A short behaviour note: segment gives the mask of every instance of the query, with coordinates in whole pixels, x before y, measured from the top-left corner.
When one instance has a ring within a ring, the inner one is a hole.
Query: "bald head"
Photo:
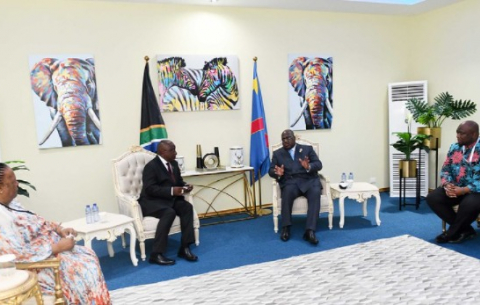
[[[287,149],[285,150],[290,150],[291,148],[295,146],[296,141],[295,140],[295,136],[292,130],[288,129],[286,130],[284,130],[281,135],[283,148]]]
[[[170,162],[175,160],[177,154],[176,151],[176,147],[174,143],[172,141],[168,140],[164,140],[159,143],[157,150],[157,154],[167,161]]]
[[[456,132],[457,134],[457,141],[460,146],[466,145],[467,146],[474,144],[478,140],[479,134],[479,127],[477,123],[473,121],[469,120],[469,121],[462,122],[458,127]]]

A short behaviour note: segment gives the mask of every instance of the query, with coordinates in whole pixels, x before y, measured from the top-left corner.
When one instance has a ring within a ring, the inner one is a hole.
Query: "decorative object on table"
[[[235,110],[240,109],[238,84],[237,80],[238,74],[238,57],[234,56],[190,55],[157,55],[157,61],[159,84],[159,104],[162,112],[210,111],[215,110]]]
[[[441,126],[445,119],[450,118],[454,120],[459,120],[468,117],[476,112],[476,104],[468,100],[454,100],[453,96],[447,92],[439,94],[435,99],[434,97],[435,103],[429,105],[426,101],[415,98],[408,100],[406,104],[407,109],[412,113],[413,119],[417,122],[427,126],[418,128],[418,133],[421,134],[432,135],[431,139],[426,139],[425,144],[432,149],[438,149],[441,145]]]
[[[230,166],[233,168],[240,168],[244,166],[243,161],[244,163],[244,158],[243,147],[238,146],[234,146],[230,148]]]
[[[149,68],[149,57],[145,56],[144,58],[146,62],[144,70],[143,83],[142,87],[141,114],[140,141],[140,145],[146,150],[156,153],[158,146],[162,139],[167,139],[168,135],[164,121],[160,111],[155,92],[154,92],[150,77]]]
[[[344,171],[341,176],[341,179],[339,184],[339,188],[342,189],[347,189],[348,186],[346,177],[346,173]]]
[[[217,156],[213,153],[207,153],[203,158],[203,162],[205,169],[210,170],[215,170],[217,169],[219,165],[219,161]]]
[[[184,173],[185,171],[185,169],[184,156],[179,156],[177,155],[175,159],[176,160],[181,171],[181,173]]]
[[[332,105],[333,101],[333,61],[332,57],[326,56],[307,56],[296,54],[288,54],[289,68],[289,80],[290,84],[289,89],[289,126],[294,130],[331,129],[332,125],[333,111]]]
[[[432,136],[423,134],[412,135],[411,130],[411,124],[413,117],[409,112],[405,121],[407,124],[407,132],[394,132],[392,133],[398,137],[398,141],[390,145],[397,150],[405,154],[405,158],[399,161],[399,169],[401,173],[401,178],[406,178],[417,177],[417,161],[411,158],[411,154],[417,149],[422,149],[428,152],[430,148],[424,144],[425,140],[430,138]]]
[[[214,153],[216,156],[218,160],[218,166],[220,166],[220,160],[219,153],[219,149],[218,147],[214,147]]]
[[[196,168],[199,169],[203,169],[203,163],[202,154],[201,145],[196,145]]]
[[[40,148],[66,147],[84,145],[102,144],[101,134],[100,111],[98,97],[94,59],[92,55],[84,55],[80,56],[64,55],[47,57],[35,55],[29,57],[31,87],[32,89],[37,131],[37,138]]]
[[[36,190],[35,186],[34,186],[27,181],[22,179],[17,179],[18,185],[18,189],[17,194],[29,197],[29,193],[27,189],[24,188],[20,185],[25,185],[33,189],[34,190]],[[14,172],[20,170],[25,170],[29,171],[29,167],[28,169],[24,164],[26,162],[19,160],[16,160],[12,161],[5,161],[5,164],[9,165],[9,166]],[[18,164],[17,163],[21,165],[15,165],[13,164]]]

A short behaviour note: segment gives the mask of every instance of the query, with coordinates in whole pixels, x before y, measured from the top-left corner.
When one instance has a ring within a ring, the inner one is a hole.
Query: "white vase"
[[[243,167],[244,158],[243,147],[237,146],[235,146],[230,148],[230,166],[233,168],[239,168]]]

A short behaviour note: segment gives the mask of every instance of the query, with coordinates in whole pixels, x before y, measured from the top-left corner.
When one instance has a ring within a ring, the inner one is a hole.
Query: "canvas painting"
[[[289,72],[288,70],[289,90],[289,125],[292,130],[330,129],[332,127],[333,113],[333,57],[314,55],[309,56],[296,54],[289,54],[288,58]]]
[[[73,55],[39,56],[29,57],[30,76],[36,122],[38,146],[42,148],[69,147],[73,146],[101,144],[101,131],[100,116],[94,60],[92,55]]]
[[[240,110],[238,82],[238,58],[234,56],[181,55],[157,55],[157,62],[159,85],[159,99],[160,111],[165,112],[205,111],[214,110]]]

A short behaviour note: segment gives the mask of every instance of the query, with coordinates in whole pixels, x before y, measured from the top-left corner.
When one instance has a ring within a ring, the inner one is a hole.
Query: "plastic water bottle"
[[[354,180],[354,177],[352,172],[350,172],[349,175],[347,182],[347,188],[352,188]]]
[[[90,205],[87,205],[85,210],[86,222],[88,224],[94,223],[93,222],[92,215],[92,211],[90,207]]]
[[[342,173],[341,178],[341,182],[346,182],[346,174],[344,173]]]
[[[349,180],[352,180],[353,183],[354,177],[353,172],[350,172],[349,175]]]
[[[95,202],[92,207],[92,214],[93,222],[99,222],[100,220],[99,214],[99,210],[97,205]]]

